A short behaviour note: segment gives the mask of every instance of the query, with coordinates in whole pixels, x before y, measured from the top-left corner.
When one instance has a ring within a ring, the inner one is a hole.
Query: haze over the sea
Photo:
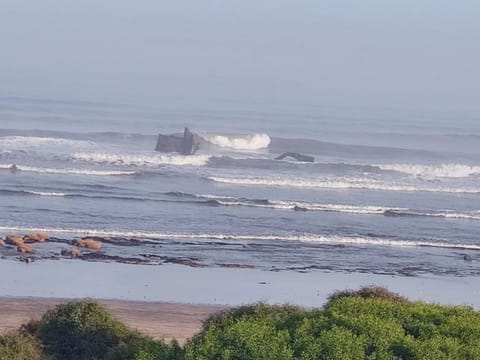
[[[382,112],[445,116],[453,122],[463,119],[477,120],[480,115],[480,83],[478,35],[480,31],[480,1],[413,0],[393,1],[370,0],[288,1],[284,0],[248,1],[197,1],[191,0],[170,2],[150,0],[138,2],[119,0],[68,2],[60,0],[28,1],[2,0],[0,15],[0,95],[156,105],[177,103],[196,105],[235,103],[268,109],[274,106],[331,106],[340,111],[363,111],[377,114]]]

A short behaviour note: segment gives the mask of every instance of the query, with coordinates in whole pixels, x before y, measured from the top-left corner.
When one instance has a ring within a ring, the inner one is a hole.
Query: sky
[[[0,95],[84,100],[153,105],[168,101],[226,101],[272,105],[287,104],[321,106],[380,108],[455,114],[472,118],[480,117],[480,1],[474,0],[243,0],[181,0],[171,1],[81,0],[0,0]]]

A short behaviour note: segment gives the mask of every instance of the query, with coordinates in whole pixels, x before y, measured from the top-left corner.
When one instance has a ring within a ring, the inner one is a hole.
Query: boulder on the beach
[[[18,252],[27,253],[34,253],[35,251],[35,249],[31,245],[23,243],[19,243],[17,246],[17,250]]]
[[[23,238],[23,237],[15,235],[8,235],[5,240],[5,243],[9,245],[13,245],[17,246],[24,243]]]
[[[94,250],[97,250],[102,248],[102,243],[89,238],[83,238],[81,239],[76,239],[72,241],[72,244],[79,247],[83,247]]]
[[[70,248],[68,249],[62,249],[61,254],[63,256],[69,256],[73,258],[78,256],[80,255],[80,251],[78,249],[74,248]]]
[[[41,242],[42,243],[48,240],[49,240],[49,236],[47,234],[43,233],[30,233],[32,234],[25,235],[23,238],[24,242],[29,243]]]

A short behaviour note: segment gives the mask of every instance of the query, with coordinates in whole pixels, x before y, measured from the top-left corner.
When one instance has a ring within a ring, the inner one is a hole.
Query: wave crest
[[[441,177],[446,178],[459,178],[468,177],[474,175],[480,175],[480,166],[474,166],[462,164],[452,164],[430,165],[406,164],[389,164],[384,165],[377,165],[380,169],[400,172],[415,176],[429,179]]]
[[[236,135],[207,134],[201,134],[201,137],[207,141],[215,145],[220,147],[238,150],[257,150],[266,148],[270,145],[271,139],[267,134],[258,134]]]
[[[480,250],[480,245],[476,244],[454,243],[450,243],[442,241],[424,240],[420,241],[414,240],[401,240],[384,237],[355,236],[351,237],[349,236],[314,234],[307,233],[303,234],[267,234],[263,235],[210,233],[164,233],[145,231],[111,230],[85,229],[61,228],[34,227],[12,226],[0,226],[0,231],[22,231],[26,232],[39,231],[54,234],[66,234],[100,236],[123,238],[140,238],[169,240],[228,241],[293,241],[310,242],[335,245],[385,246],[400,247],[426,247],[473,250]]]
[[[131,171],[125,171],[103,170],[84,169],[66,168],[47,168],[27,166],[10,164],[8,165],[0,165],[0,170],[8,170],[12,171],[15,165],[15,171],[31,172],[35,173],[50,174],[64,174],[81,175],[104,176],[132,175],[138,174],[137,172]]]
[[[70,149],[71,148],[90,148],[96,146],[95,142],[84,140],[77,140],[60,138],[48,137],[24,136],[6,136],[0,138],[0,148],[20,150],[25,150],[31,148],[59,147]]]
[[[413,185],[393,183],[388,183],[371,179],[343,178],[296,179],[294,178],[254,178],[256,177],[233,178],[210,176],[208,179],[215,182],[238,185],[261,186],[274,186],[283,187],[306,188],[348,189],[371,190],[409,192],[429,192],[452,193],[459,193],[480,194],[480,188],[445,187],[424,185]]]
[[[71,154],[71,158],[76,161],[87,162],[99,164],[134,166],[152,166],[171,165],[184,166],[188,165],[193,166],[203,166],[207,164],[210,158],[210,155],[192,155],[188,156],[164,154],[122,154],[102,153],[92,152],[94,153],[81,152]]]

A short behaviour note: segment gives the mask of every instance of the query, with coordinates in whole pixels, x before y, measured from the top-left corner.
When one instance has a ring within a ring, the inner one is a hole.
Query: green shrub
[[[54,356],[57,359],[101,359],[112,349],[127,341],[128,338],[134,335],[127,327],[120,322],[112,318],[104,308],[97,303],[90,301],[81,301],[79,302],[70,302],[60,305],[46,312],[38,324],[37,335],[44,345],[47,352]]]
[[[112,350],[105,358],[107,360],[122,360],[126,359],[131,360],[180,360],[184,359],[184,352],[177,342],[173,341],[171,345],[168,345],[161,341],[159,341],[143,336],[138,336],[140,337],[133,338],[127,343],[121,345]]]
[[[38,340],[31,336],[19,333],[11,333],[6,335],[0,336],[0,359],[11,360],[38,360],[43,359],[41,348]]]
[[[183,355],[176,345],[171,347],[160,341],[157,341],[141,335],[137,332],[130,329],[120,322],[111,317],[104,307],[95,302],[89,301],[80,301],[78,302],[69,302],[58,306],[51,310],[47,311],[40,321],[36,323],[31,323],[25,327],[29,331],[35,333],[43,344],[46,350],[54,359],[63,360],[98,359],[118,360],[129,359],[150,359],[154,360],[175,359],[172,355],[179,354],[179,360]]]
[[[242,307],[218,314],[206,321],[201,333],[186,344],[186,358],[190,360],[199,359],[294,359],[311,360],[322,359],[329,360],[360,359],[377,360],[480,359],[480,313],[468,307],[454,307],[412,302],[383,288],[369,287],[354,291],[346,291],[333,294],[324,309],[309,312],[296,307],[258,305]]]
[[[344,290],[335,292],[328,297],[328,301],[326,306],[328,306],[330,303],[342,298],[349,297],[371,298],[384,300],[388,301],[399,302],[408,302],[408,299],[405,298],[396,293],[390,291],[386,288],[372,285],[373,286],[368,286],[362,287],[358,290]]]
[[[18,333],[0,337],[0,359],[48,359],[40,353],[43,348],[49,359],[148,360],[288,360],[292,359],[309,360],[431,360],[480,359],[480,313],[468,307],[443,306],[410,301],[385,289],[370,287],[354,291],[346,291],[334,294],[323,309],[307,310],[294,306],[273,306],[262,304],[243,306],[218,313],[205,320],[201,331],[182,348],[175,342],[169,345],[142,335],[130,329],[110,316],[102,306],[90,301],[72,302],[61,305],[47,312],[40,321],[32,321],[24,325]]]
[[[294,352],[291,346],[292,340],[297,324],[301,322],[308,312],[296,306],[271,306],[263,304],[257,304],[232,309],[214,315],[205,321],[202,331],[186,345],[186,359],[257,359],[261,360],[276,359],[294,359]]]

